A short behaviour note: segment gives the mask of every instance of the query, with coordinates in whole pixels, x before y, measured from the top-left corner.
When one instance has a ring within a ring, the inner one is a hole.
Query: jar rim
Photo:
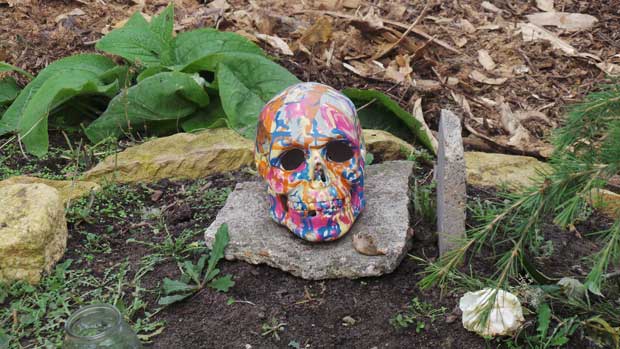
[[[65,323],[65,331],[68,335],[77,339],[92,340],[101,339],[120,328],[122,324],[122,316],[117,308],[109,304],[101,303],[103,304],[93,304],[82,307],[72,314]],[[84,316],[100,310],[103,310],[112,315],[113,325],[108,327],[102,331],[93,335],[85,336],[79,335],[73,332],[71,327],[78,319]]]

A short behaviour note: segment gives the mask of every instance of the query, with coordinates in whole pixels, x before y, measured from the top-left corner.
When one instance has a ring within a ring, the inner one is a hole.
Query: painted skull
[[[270,206],[270,215],[278,223],[286,226],[297,236],[310,241],[328,241],[337,239],[346,234],[365,205],[363,189],[364,183],[364,159],[365,151],[361,128],[353,103],[344,95],[331,87],[317,83],[300,83],[288,88],[266,104],[259,117],[255,149],[255,158],[259,174],[267,181]]]

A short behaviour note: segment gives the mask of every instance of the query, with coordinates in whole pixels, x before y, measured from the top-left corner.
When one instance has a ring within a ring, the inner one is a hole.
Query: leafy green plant
[[[185,299],[204,289],[207,286],[221,292],[227,292],[234,284],[231,274],[219,277],[220,270],[216,268],[217,264],[224,256],[224,250],[229,241],[228,228],[226,224],[222,224],[219,228],[215,236],[215,240],[207,262],[207,255],[202,255],[196,264],[189,261],[184,261],[181,266],[182,272],[182,276],[180,280],[173,280],[166,277],[163,281],[163,291],[166,296],[160,298],[159,304],[164,305],[168,305]],[[204,272],[205,264],[207,269]]]
[[[288,323],[279,322],[277,318],[272,318],[269,322],[263,323],[261,327],[262,332],[261,333],[262,336],[266,336],[271,335],[274,339],[278,341],[280,340],[279,333],[280,332],[284,331],[285,327]]]
[[[174,9],[172,3],[149,22],[138,11],[122,27],[111,31],[97,42],[96,49],[122,57],[129,65],[117,65],[108,57],[97,54],[84,54],[64,58],[49,65],[21,91],[10,79],[0,82],[0,111],[7,107],[0,120],[0,135],[16,133],[28,152],[40,157],[48,152],[48,124],[63,129],[75,129],[80,125],[91,142],[98,143],[108,138],[147,132],[152,135],[160,135],[183,131],[189,132],[216,127],[229,127],[248,138],[254,138],[258,115],[265,102],[287,87],[300,81],[287,70],[271,60],[259,47],[240,35],[206,28],[180,33],[175,36],[173,30]],[[411,133],[430,150],[430,142],[419,122],[386,95],[376,91],[350,89],[344,91],[360,109],[360,117],[363,127],[384,129],[411,139]],[[28,73],[5,63],[0,63],[0,71],[17,71],[28,76]]]
[[[426,329],[427,323],[431,324],[435,322],[437,318],[445,315],[446,309],[445,307],[435,309],[432,304],[421,301],[416,297],[414,297],[408,306],[408,310],[397,314],[389,320],[391,325],[398,329],[408,328],[410,325],[415,324],[415,330],[417,334]]]
[[[576,316],[562,320],[554,327],[552,327],[552,314],[550,306],[546,303],[541,303],[538,308],[537,313],[537,325],[535,334],[524,334],[524,330],[514,339],[509,339],[507,344],[511,347],[517,348],[523,346],[518,344],[520,336],[524,336],[524,341],[528,348],[543,349],[557,347],[561,347],[568,343],[570,338],[580,326],[580,322]]]

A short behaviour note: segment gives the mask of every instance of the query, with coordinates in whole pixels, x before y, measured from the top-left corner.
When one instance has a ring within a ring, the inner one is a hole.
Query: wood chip
[[[522,35],[523,40],[526,42],[537,40],[544,40],[550,42],[553,47],[562,51],[570,56],[594,59],[594,60],[598,61],[602,60],[598,56],[587,53],[581,53],[575,48],[549,31],[532,23],[518,23],[518,27]]]
[[[590,15],[577,13],[557,12],[541,12],[528,15],[525,17],[532,23],[541,26],[552,26],[571,31],[584,30],[588,29],[595,25],[599,20],[595,17]]]
[[[496,65],[492,58],[487,50],[482,49],[478,51],[478,60],[481,65],[488,71],[493,71],[491,70],[495,69]]]

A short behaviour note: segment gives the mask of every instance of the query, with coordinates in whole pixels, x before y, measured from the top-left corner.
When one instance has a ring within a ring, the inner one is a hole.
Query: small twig
[[[407,36],[412,30],[414,26],[418,24],[420,20],[424,18],[429,7],[430,1],[427,1],[424,6],[422,10],[418,16],[410,26],[406,30],[400,37],[400,38],[385,49],[381,51],[374,55],[372,59],[376,60],[387,54],[400,44]],[[430,38],[429,41],[433,41]]]

